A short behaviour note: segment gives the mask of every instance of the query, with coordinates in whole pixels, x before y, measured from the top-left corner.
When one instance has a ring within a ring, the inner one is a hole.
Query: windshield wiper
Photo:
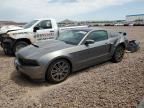
[[[34,44],[32,44],[33,46],[39,48],[39,46]]]

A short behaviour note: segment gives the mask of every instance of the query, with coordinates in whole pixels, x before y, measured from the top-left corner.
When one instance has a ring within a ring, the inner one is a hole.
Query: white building
[[[138,14],[134,15],[127,15],[126,17],[126,21],[129,22],[140,21],[144,21],[144,14]]]

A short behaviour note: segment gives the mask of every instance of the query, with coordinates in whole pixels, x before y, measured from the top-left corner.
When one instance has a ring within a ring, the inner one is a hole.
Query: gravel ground
[[[53,85],[46,82],[34,82],[30,80],[25,77],[18,74],[14,68],[13,62],[15,58],[5,56],[1,48],[0,49],[0,108],[51,108],[55,107],[66,108],[70,107],[71,108],[75,107],[84,108],[93,108],[91,107],[98,108],[135,108],[139,104],[142,99],[144,95],[144,35],[143,33],[144,27],[105,27],[108,29],[113,29],[121,31],[126,31],[130,39],[138,39],[141,43],[141,48],[138,52],[134,53],[126,53],[124,58],[122,62],[115,64],[110,62],[106,62],[102,64],[77,72],[73,74],[65,81],[59,84]]]

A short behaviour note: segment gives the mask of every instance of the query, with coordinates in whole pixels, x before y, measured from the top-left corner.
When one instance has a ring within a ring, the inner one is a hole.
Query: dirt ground
[[[124,58],[122,62],[115,64],[110,62],[106,62],[102,64],[77,72],[73,74],[65,81],[59,84],[53,85],[55,84],[50,84],[46,82],[34,82],[30,80],[23,76],[19,75],[16,71],[14,67],[14,57],[9,57],[5,56],[1,48],[0,49],[0,108],[54,108],[52,107],[59,108],[72,108],[76,107],[83,108],[93,108],[91,107],[98,108],[136,108],[137,104],[141,101],[144,95],[144,27],[106,27],[104,28],[120,31],[126,31],[130,39],[138,39],[141,43],[141,48],[138,52],[134,53],[126,53]]]

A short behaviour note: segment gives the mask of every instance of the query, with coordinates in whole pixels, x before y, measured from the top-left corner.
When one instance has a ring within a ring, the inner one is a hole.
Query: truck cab
[[[14,54],[20,49],[30,44],[34,43],[38,41],[43,41],[49,39],[55,38],[58,34],[58,27],[56,22],[55,19],[49,18],[43,18],[41,19],[36,19],[30,22],[23,27],[23,29],[18,30],[14,31],[10,31],[6,33],[1,36],[1,45],[4,50],[5,54],[8,55]]]

